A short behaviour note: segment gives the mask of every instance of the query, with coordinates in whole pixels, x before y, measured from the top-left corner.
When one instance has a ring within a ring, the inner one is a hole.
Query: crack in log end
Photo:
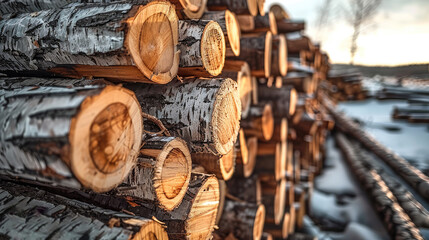
[[[90,137],[90,145],[89,147],[92,160],[98,170],[106,174],[117,171],[123,167],[128,157],[129,151],[133,143],[134,134],[132,130],[132,125],[130,116],[129,116],[127,107],[121,103],[113,103],[108,106],[99,113],[92,123],[90,129],[91,130]]]
[[[241,109],[241,105],[238,90],[238,86],[236,82],[228,78],[222,84],[217,92],[214,107],[211,123],[212,132],[216,150],[220,154],[224,155],[228,153],[233,147],[237,138],[238,132],[240,128]]]
[[[175,12],[173,5],[167,2],[152,2],[144,6],[140,6],[136,15],[128,20],[130,27],[127,36],[127,45],[135,64],[144,75],[156,83],[165,84],[169,82],[176,76],[178,69],[180,51],[177,50],[178,40],[178,18]]]
[[[126,177],[135,164],[142,138],[143,121],[142,119],[141,108],[134,94],[130,91],[120,87],[114,86],[106,86],[100,94],[86,98],[81,105],[79,114],[72,119],[69,136],[71,148],[70,166],[74,174],[81,183],[86,187],[98,192],[108,191],[121,183]]]
[[[212,176],[206,180],[204,184],[200,189],[194,200],[186,222],[186,231],[188,234],[187,239],[197,239],[206,240],[211,238],[211,234],[214,229],[215,222],[217,214],[219,202],[219,183],[216,177]]]
[[[220,26],[217,22],[211,21],[205,26],[203,34],[201,38],[201,56],[203,65],[207,72],[214,76],[219,75],[222,71],[225,61],[226,47],[224,34]]]

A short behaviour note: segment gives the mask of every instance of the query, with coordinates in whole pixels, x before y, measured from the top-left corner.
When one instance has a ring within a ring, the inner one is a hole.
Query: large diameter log
[[[141,144],[143,123],[141,109],[134,94],[130,91],[119,86],[91,85],[83,80],[46,79],[32,78],[3,78],[0,82],[0,124],[5,127],[0,130],[0,163],[1,174],[48,184],[64,186],[77,189],[88,188],[98,192],[102,192],[110,190],[122,182],[134,165]]]
[[[231,151],[237,138],[239,127],[241,105],[239,100],[237,83],[230,79],[196,79],[183,83],[179,81],[175,81],[167,85],[160,86],[137,84],[127,84],[126,87],[134,91],[141,105],[143,111],[160,119],[172,135],[180,137],[186,141],[192,153],[205,153],[215,155],[225,155]]]
[[[362,144],[390,166],[390,167],[402,177],[423,197],[427,200],[429,200],[429,177],[424,174],[419,170],[410,164],[409,162],[381,144],[347,117],[336,110],[330,100],[325,97],[323,99],[323,103],[335,119],[336,125],[344,132],[354,137]]]
[[[280,181],[276,181],[273,175],[267,174],[260,174],[259,177],[261,182],[262,196],[262,202],[266,209],[266,215],[265,222],[279,225],[284,217],[285,209],[285,187],[286,181],[283,177]]]
[[[216,21],[201,20],[197,21],[191,20],[179,20],[179,43],[178,48],[181,52],[178,75],[183,76],[216,76],[220,74],[224,66],[226,50],[225,37],[221,27]]]
[[[168,236],[162,225],[154,220],[128,214],[122,212],[103,209],[99,207],[79,201],[70,199],[31,187],[14,184],[7,182],[1,182],[0,191],[0,212],[2,212],[2,220],[0,223],[0,233],[4,238],[17,239],[95,239],[101,237],[105,239],[160,239],[167,240]]]
[[[284,20],[277,20],[277,25],[278,33],[288,33],[299,32],[303,30],[305,30],[305,22],[303,21],[297,21],[286,19],[282,19]]]
[[[266,32],[266,33],[254,35],[243,35],[240,41],[241,51],[240,56],[232,58],[236,60],[247,61],[251,69],[253,76],[262,77],[268,77],[271,75],[272,45],[272,32]]]
[[[277,35],[273,37],[272,55],[272,59],[271,74],[274,76],[285,76],[287,73],[287,66],[288,68],[287,59],[288,54],[287,52],[287,48],[286,39],[284,35]],[[276,86],[279,88],[282,86]],[[282,83],[281,81],[278,83]]]
[[[256,161],[255,170],[256,173],[272,174],[275,179],[279,180],[285,176],[286,170],[286,166],[287,142],[270,142],[266,143],[264,142],[259,142],[258,145],[258,153],[257,151],[258,156]]]
[[[245,134],[248,136],[252,136],[257,137],[262,140],[266,141],[270,140],[273,134],[274,126],[274,120],[272,110],[270,104],[261,104],[257,105],[250,106],[249,114],[247,118],[241,120],[241,126],[244,130]]]
[[[277,26],[274,14],[271,12],[268,14],[263,16],[259,15],[255,16],[247,15],[241,15],[237,16],[237,19],[239,23],[240,27],[242,31],[248,33],[252,33],[265,32],[270,31],[272,34],[277,35]]]
[[[241,107],[242,118],[246,118],[248,114],[252,100],[253,87],[252,80],[251,71],[249,66],[247,62],[241,61],[236,61],[226,60],[224,69],[219,77],[230,78],[237,81],[239,94],[241,103]]]
[[[247,163],[245,163],[243,158],[238,158],[236,159],[236,163],[235,176],[247,178],[251,176],[254,170],[256,163],[257,154],[258,148],[258,141],[257,137],[251,137],[247,139],[246,140],[247,147],[248,151],[248,154]]]
[[[262,197],[261,186],[260,181],[257,175],[252,175],[251,177],[247,178],[239,178],[241,177],[234,178],[230,180],[226,183],[228,188],[228,193],[236,198],[249,203],[253,203],[257,204],[261,203],[261,195]]]
[[[236,159],[235,150],[233,147],[230,152],[224,155],[220,156],[212,154],[202,153],[192,153],[192,161],[202,166],[208,173],[215,174],[218,179],[221,179],[226,181],[230,179],[233,175],[235,170],[235,165]]]
[[[209,11],[205,12],[201,19],[206,20],[212,20],[217,22],[221,27],[225,35],[226,43],[226,56],[240,56],[240,43],[241,33],[240,26],[238,22],[237,17],[234,13],[228,10],[222,11]]]
[[[245,14],[249,14],[253,16],[256,16],[258,12],[257,0],[211,0],[207,2],[207,9],[216,11],[223,10],[229,10],[235,13],[240,15]]]
[[[298,95],[295,89],[290,87],[278,88],[270,88],[263,85],[258,85],[258,97],[260,101],[270,101],[272,105],[274,117],[277,118],[282,118],[286,116],[292,116],[295,112],[296,106],[298,99]]]
[[[66,8],[41,11],[36,14],[26,13],[3,19],[0,23],[1,34],[8,37],[0,39],[0,47],[2,51],[0,55],[1,66],[0,71],[10,74],[35,75],[43,73],[78,78],[85,76],[105,77],[119,80],[166,84],[172,80],[177,73],[179,63],[178,38],[178,20],[172,5],[166,2],[155,2],[142,6],[127,4],[117,4],[103,5],[73,4]]]
[[[167,210],[172,210],[178,206],[182,200],[187,190],[191,174],[192,161],[191,156],[185,142],[179,138],[173,137],[152,137],[144,142],[137,160],[137,164],[128,176],[125,182],[114,190],[115,194],[120,195],[137,197],[147,201],[151,201],[163,208]]]
[[[242,240],[252,239],[259,240],[261,237],[264,228],[265,210],[264,205],[260,204],[255,204],[251,203],[241,202],[230,200],[226,200],[222,217],[219,223],[219,229],[215,231],[218,235],[224,238],[228,236],[231,232],[235,238]]]

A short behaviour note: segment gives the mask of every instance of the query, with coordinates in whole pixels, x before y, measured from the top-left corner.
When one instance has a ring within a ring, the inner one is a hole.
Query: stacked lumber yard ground
[[[70,239],[80,238],[97,239],[284,239],[314,239],[310,236],[294,233],[302,227],[312,194],[314,176],[321,172],[325,155],[324,144],[327,135],[335,123],[317,97],[321,81],[326,80],[330,66],[328,56],[304,34],[305,22],[292,19],[279,5],[274,5],[266,13],[263,0],[174,0],[168,1],[136,0],[123,2],[119,0],[61,0],[57,1],[9,0],[1,1],[0,75],[0,232],[1,238]]]

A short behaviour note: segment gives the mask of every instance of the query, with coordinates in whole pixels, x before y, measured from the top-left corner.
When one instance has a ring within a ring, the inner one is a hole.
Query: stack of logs
[[[322,86],[333,100],[337,102],[342,101],[359,100],[363,100],[367,98],[367,90],[363,89],[362,84],[363,76],[359,73],[345,73],[333,72],[331,71],[328,76],[327,81],[323,82]]]
[[[304,34],[305,23],[291,19],[284,9],[275,4],[265,13],[263,0],[173,0],[169,1],[137,0],[125,2],[118,0],[62,0],[58,1],[11,0],[1,3],[0,40],[0,167],[1,235],[13,238],[66,238],[209,239],[213,236],[222,239],[284,239],[302,226],[311,196],[314,176],[321,172],[324,156],[324,144],[327,133],[333,126],[333,121],[316,97],[319,83],[326,79],[329,68],[329,57]]]

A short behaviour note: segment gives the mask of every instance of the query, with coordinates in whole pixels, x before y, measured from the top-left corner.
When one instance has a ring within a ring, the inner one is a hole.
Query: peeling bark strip
[[[295,112],[296,105],[298,98],[298,96],[295,89],[290,87],[276,88],[270,88],[265,85],[258,85],[258,95],[259,101],[270,101],[272,104],[273,113],[275,118],[282,118],[286,116],[292,116]]]
[[[423,239],[419,230],[411,220],[409,216],[399,204],[397,199],[379,174],[374,169],[370,170],[367,169],[350,142],[346,138],[343,134],[338,134],[335,136],[336,142],[344,154],[352,169],[363,184],[367,191],[371,196],[374,201],[376,210],[380,215],[390,235],[394,239]]]
[[[259,240],[261,237],[264,228],[265,210],[264,205],[260,204],[256,204],[243,202],[238,202],[231,200],[225,200],[224,210],[219,224],[219,229],[215,231],[220,237],[225,238],[231,233],[238,239]]]
[[[173,137],[153,137],[144,142],[137,160],[137,164],[128,176],[125,182],[116,188],[113,192],[118,195],[130,196],[135,197],[152,202],[167,210],[172,210],[178,206],[182,200],[188,187],[191,174],[192,162],[190,153],[184,141],[179,138]]]
[[[27,13],[14,16],[0,21],[0,33],[5,38],[0,38],[0,72],[10,73],[25,71],[21,73],[29,75],[42,72],[70,77],[92,76],[134,81],[165,84],[173,79],[177,72],[180,54],[177,50],[178,38],[178,20],[172,5],[166,2],[154,2],[143,6],[138,6],[130,4],[72,4],[63,9],[42,11],[35,13]]]
[[[158,223],[150,219],[131,215],[115,211],[103,209],[90,204],[70,199],[31,187],[27,187],[6,182],[0,182],[0,213],[2,216],[0,223],[0,234],[4,237],[6,236],[12,239],[100,239],[150,239],[154,237],[161,240],[167,240],[168,236],[163,227]]]
[[[272,36],[271,31],[263,34],[257,35],[243,35],[240,41],[241,51],[240,56],[236,57],[231,57],[232,60],[236,60],[247,61],[251,69],[253,76],[260,77],[268,77],[271,75],[272,45]]]
[[[0,164],[1,174],[21,178],[78,189],[83,188],[89,188],[97,192],[108,191],[122,182],[134,165],[137,154],[140,147],[142,134],[142,124],[141,109],[135,96],[131,91],[118,86],[90,85],[85,81],[77,80],[26,78],[9,78],[0,80],[0,125],[4,127],[0,128]]]
[[[245,14],[249,14],[253,16],[257,16],[258,12],[257,0],[209,0],[207,3],[207,8],[210,10],[216,11],[221,10],[229,10],[235,13],[240,15]]]
[[[197,79],[184,83],[175,81],[167,85],[162,85],[126,84],[124,86],[134,91],[142,107],[143,112],[150,114],[161,120],[170,133],[187,141],[190,147],[191,153],[205,153],[215,155],[224,155],[230,152],[237,138],[239,129],[240,113],[241,108],[238,93],[238,88],[236,83],[230,79]]]
[[[178,75],[183,76],[208,76],[216,76],[220,74],[224,66],[226,46],[224,34],[220,26],[217,22],[213,21],[199,20],[200,21],[188,20],[179,20],[179,43],[178,47],[181,52],[179,68],[180,67]]]
[[[419,170],[413,166],[407,161],[389,149],[382,145],[375,139],[362,129],[355,123],[351,119],[340,113],[333,107],[332,102],[325,97],[322,102],[335,119],[336,125],[345,133],[349,134],[358,140],[363,145],[380,158],[402,177],[423,197],[427,200],[429,200],[429,177],[425,175]]]
[[[258,105],[254,105],[250,107],[249,115],[246,119],[242,119],[241,126],[244,130],[246,136],[252,136],[257,137],[261,140],[266,141],[270,140],[273,134],[274,126],[274,120],[271,105],[269,104],[260,104]]]
[[[236,15],[232,12],[228,10],[223,11],[211,11],[205,12],[201,19],[204,20],[212,20],[217,22],[220,26],[225,35],[226,43],[226,56],[240,56],[240,44],[241,32],[240,27],[238,23]]]

